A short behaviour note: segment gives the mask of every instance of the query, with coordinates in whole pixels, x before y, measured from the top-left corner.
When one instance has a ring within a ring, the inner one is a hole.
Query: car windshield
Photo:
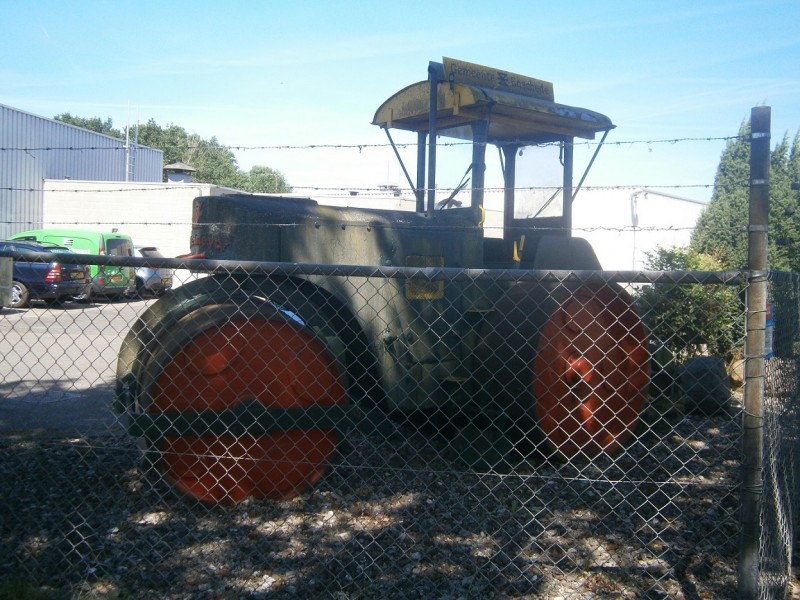
[[[106,239],[106,254],[113,256],[131,256],[132,253],[129,240],[124,239]]]

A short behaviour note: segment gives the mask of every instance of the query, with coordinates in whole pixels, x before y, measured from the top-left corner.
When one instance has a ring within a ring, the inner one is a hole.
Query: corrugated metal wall
[[[22,230],[41,226],[43,219],[43,180],[48,179],[67,179],[101,181],[125,181],[127,160],[125,141],[34,115],[0,104],[0,239]],[[163,154],[160,150],[139,146],[133,154],[133,167],[130,180],[138,182],[162,182]]]

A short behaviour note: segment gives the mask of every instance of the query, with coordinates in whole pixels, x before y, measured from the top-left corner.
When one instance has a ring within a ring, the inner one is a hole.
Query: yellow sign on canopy
[[[445,77],[455,83],[460,83],[505,91],[554,102],[554,95],[553,84],[549,82],[514,73],[450,58],[444,57],[443,62]]]

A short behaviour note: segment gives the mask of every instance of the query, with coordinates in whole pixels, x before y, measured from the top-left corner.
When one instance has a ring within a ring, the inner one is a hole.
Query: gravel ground
[[[463,465],[449,444],[415,430],[388,436],[351,435],[335,466],[312,490],[286,502],[250,501],[231,507],[199,505],[177,495],[146,466],[134,441],[122,433],[76,438],[6,435],[0,442],[0,583],[50,598],[335,598],[339,599],[394,598],[736,598],[740,430],[738,417],[686,418],[661,433],[649,429],[619,457],[582,465],[516,467],[511,474],[479,473]]]

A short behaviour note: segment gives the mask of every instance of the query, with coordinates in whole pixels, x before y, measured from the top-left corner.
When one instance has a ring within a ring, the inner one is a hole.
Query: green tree
[[[749,163],[750,151],[749,144],[746,140],[750,129],[749,123],[743,123],[740,128],[738,137],[728,141],[721,157],[716,173],[712,197],[705,211],[700,216],[691,240],[691,246],[696,252],[719,256],[725,266],[733,268],[745,267],[747,263],[747,240],[746,227],[748,220],[748,203],[749,193],[745,183],[749,177]]]
[[[241,189],[246,181],[246,175],[239,170],[234,154],[214,137],[206,141],[196,134],[190,134],[182,127],[171,124],[164,129],[151,119],[145,125],[138,128],[137,142],[142,145],[161,149],[164,153],[164,164],[180,162],[190,165],[196,169],[193,177],[193,181]]]
[[[162,150],[165,165],[181,162],[188,164],[196,169],[192,180],[202,183],[208,183],[254,193],[282,193],[291,191],[291,187],[282,173],[267,166],[255,166],[248,172],[243,172],[239,167],[234,153],[214,137],[207,141],[196,134],[190,134],[182,127],[172,124],[162,127],[152,119],[131,129],[129,139],[138,144]],[[124,134],[114,129],[111,119],[103,120],[97,117],[87,119],[73,116],[68,113],[63,113],[54,119],[125,140]]]
[[[278,171],[265,166],[255,166],[249,171],[245,191],[256,193],[286,193],[292,191],[283,174]]]
[[[743,268],[747,266],[747,229],[749,209],[749,182],[750,144],[748,140],[751,125],[745,121],[740,128],[738,137],[729,141],[722,154],[715,178],[714,189],[710,203],[699,219],[690,246],[697,252],[717,256],[723,268]],[[778,270],[800,271],[800,213],[797,194],[791,190],[791,183],[798,180],[800,173],[800,133],[790,145],[787,134],[775,146],[770,156],[769,262],[771,268]]]
[[[188,134],[184,128],[174,125],[169,125],[164,129],[151,118],[146,124],[138,126],[135,131],[136,142],[142,145],[163,150],[164,165],[180,162],[185,162],[184,158],[189,149]]]
[[[124,139],[124,135],[119,131],[113,128],[113,124],[111,119],[102,120],[98,117],[88,118],[83,118],[71,115],[70,113],[62,113],[54,117],[55,120],[93,131],[99,133],[122,139]]]
[[[769,252],[769,264],[772,269],[788,271],[800,271],[800,214],[797,209],[797,195],[791,191],[792,176],[790,156],[797,150],[791,151],[788,136],[784,136],[781,142],[777,144],[771,155],[770,173]]]
[[[665,347],[681,360],[708,352],[729,360],[734,356],[743,336],[743,309],[738,289],[730,286],[675,282],[652,284],[641,289],[636,296],[637,305],[652,338]],[[720,270],[722,266],[719,259],[698,252],[688,247],[659,248],[647,254],[646,268],[661,271],[711,271]]]
[[[214,136],[209,140],[204,140],[194,134],[188,137],[188,149],[182,158],[182,162],[188,163],[197,169],[192,179],[199,182],[212,183],[217,185],[239,189],[243,189],[246,181],[246,176],[239,168],[234,154],[228,149],[220,144]]]

